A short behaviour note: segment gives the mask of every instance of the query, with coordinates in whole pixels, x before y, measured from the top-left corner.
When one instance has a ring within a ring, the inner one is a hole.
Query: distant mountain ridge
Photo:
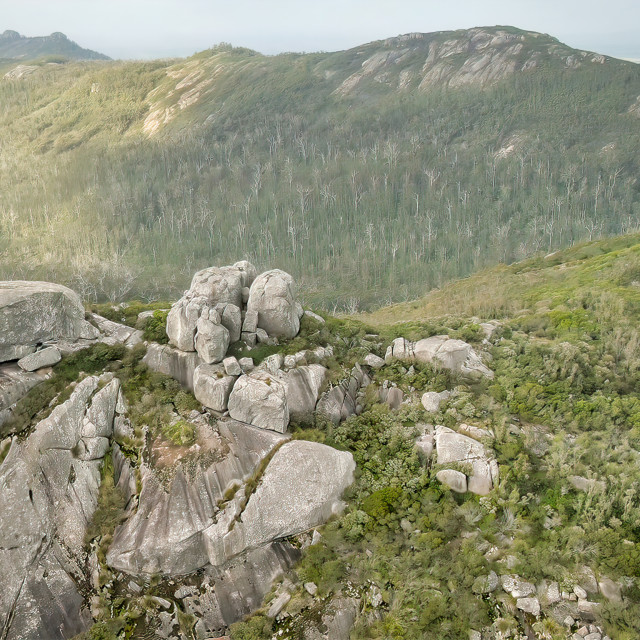
[[[77,43],[73,42],[64,33],[56,32],[48,36],[32,37],[24,36],[13,30],[5,30],[0,36],[0,58],[10,59],[29,60],[46,56],[58,55],[75,60],[109,60],[110,58],[98,52],[80,47]]]

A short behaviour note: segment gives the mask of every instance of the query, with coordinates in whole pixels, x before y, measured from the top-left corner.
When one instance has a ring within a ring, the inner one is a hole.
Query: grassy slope
[[[626,316],[630,321],[637,320],[640,312],[640,235],[634,234],[580,245],[517,263],[490,268],[431,292],[424,298],[391,306],[360,316],[363,321],[376,326],[399,322],[421,321],[450,316],[476,316],[483,319],[506,319],[521,315],[533,314],[569,303],[589,293],[595,298],[604,296],[624,307]]]

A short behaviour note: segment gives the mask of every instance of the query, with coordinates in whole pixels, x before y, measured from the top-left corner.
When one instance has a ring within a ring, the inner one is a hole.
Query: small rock
[[[534,597],[526,597],[524,598],[518,598],[516,602],[516,607],[521,610],[532,615],[537,616],[540,614],[540,604],[538,598]]]
[[[490,593],[496,590],[500,583],[497,574],[492,570],[487,576],[479,576],[474,582],[472,588],[473,593],[484,594]]]
[[[436,475],[437,480],[448,487],[453,491],[460,493],[466,493],[467,489],[467,477],[463,473],[456,470],[445,469],[439,471]]]
[[[28,355],[18,360],[18,366],[25,371],[33,371],[56,364],[61,360],[61,355],[58,349],[54,345]]]
[[[237,376],[242,375],[243,371],[238,361],[235,357],[231,356],[223,359],[223,365],[226,373],[230,376]]]
[[[243,357],[245,358],[240,358],[238,362],[242,370],[242,372],[247,373],[251,372],[255,367],[254,363],[252,358],[248,357]]]
[[[607,577],[602,577],[598,584],[600,591],[604,597],[611,601],[618,602],[622,602],[621,589],[619,584]]]
[[[325,324],[325,319],[319,315],[309,310],[305,310],[304,313],[305,316],[311,318],[316,321],[322,324]]]
[[[304,583],[304,588],[310,596],[315,596],[318,590],[318,588],[316,584],[312,582],[306,582],[308,583]]]
[[[587,591],[578,585],[575,585],[573,591],[579,600],[580,599],[586,600],[587,596]]]
[[[386,363],[384,359],[370,352],[364,359],[364,363],[374,369],[378,369],[382,367]]]
[[[566,616],[563,621],[563,625],[569,628],[571,628],[575,623],[575,622],[574,618],[570,616]]]
[[[284,608],[290,600],[292,596],[286,592],[276,598],[272,603],[268,611],[267,616],[270,618],[275,618]]]

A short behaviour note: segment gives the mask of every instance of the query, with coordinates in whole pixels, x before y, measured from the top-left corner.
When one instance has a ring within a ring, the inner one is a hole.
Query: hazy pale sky
[[[0,0],[0,31],[12,29],[29,36],[46,35],[56,31],[63,32],[82,46],[99,51],[115,58],[142,58],[187,56],[223,41],[271,54],[286,51],[333,51],[412,31],[425,32],[501,24],[547,33],[576,48],[591,50],[619,57],[640,58],[640,1],[634,0],[500,0],[322,0]]]

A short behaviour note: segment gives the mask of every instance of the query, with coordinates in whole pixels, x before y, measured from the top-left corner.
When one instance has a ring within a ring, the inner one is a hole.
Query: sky
[[[333,51],[408,32],[426,32],[503,24],[550,34],[571,46],[615,56],[640,60],[640,2],[636,0],[492,0],[140,0],[0,0],[0,33],[9,28],[28,36],[46,35],[59,30],[82,46],[99,51],[114,58],[135,59],[188,56],[220,42],[251,48],[266,54],[274,54],[286,51]]]

